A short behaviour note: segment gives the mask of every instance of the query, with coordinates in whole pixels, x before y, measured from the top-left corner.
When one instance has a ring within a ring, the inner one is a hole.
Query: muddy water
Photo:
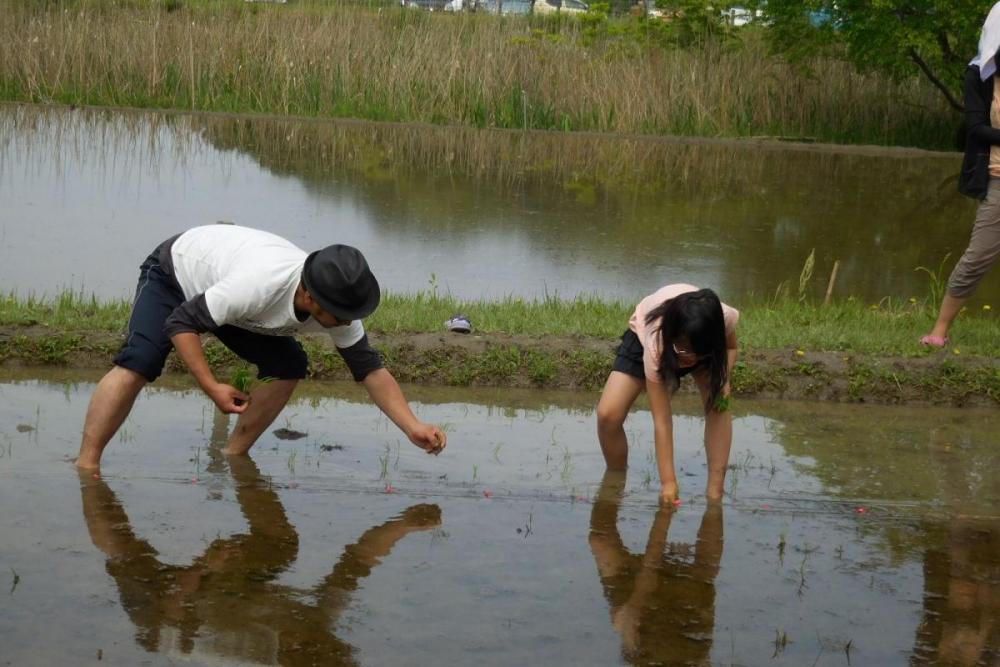
[[[959,155],[857,149],[829,150],[762,145],[485,132],[465,129],[413,127],[0,107],[0,272],[4,289],[42,295],[70,288],[104,297],[128,297],[134,285],[137,263],[162,239],[188,226],[227,220],[274,231],[309,249],[336,241],[363,247],[382,282],[391,290],[406,292],[433,287],[466,298],[593,294],[631,300],[665,283],[682,280],[715,287],[735,303],[772,295],[783,281],[795,291],[805,258],[816,249],[815,270],[807,291],[821,296],[835,260],[841,261],[836,294],[870,299],[924,297],[929,282],[918,266],[937,269],[947,253],[953,262],[967,242],[975,207],[954,190]],[[985,303],[1000,297],[1000,277],[991,275],[979,293]]]
[[[628,478],[605,475],[593,433],[592,395],[407,389],[420,415],[446,425],[452,443],[441,457],[427,457],[402,440],[352,386],[308,385],[274,426],[308,434],[294,441],[267,434],[247,459],[227,460],[216,451],[228,427],[199,392],[168,386],[145,394],[107,453],[102,477],[78,476],[69,463],[94,377],[52,374],[14,377],[7,371],[0,383],[0,664],[354,664],[608,664],[844,665],[996,664],[1000,649],[1000,493],[996,413],[900,410],[784,403],[739,405],[727,499],[710,508],[698,496],[706,478],[694,405],[682,404],[675,424],[683,504],[675,513],[657,509],[649,413],[639,409],[627,426],[634,441]]]

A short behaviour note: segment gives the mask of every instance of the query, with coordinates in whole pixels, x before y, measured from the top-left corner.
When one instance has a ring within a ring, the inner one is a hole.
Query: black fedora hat
[[[351,246],[336,244],[311,253],[306,259],[302,275],[305,288],[313,298],[327,312],[344,321],[361,319],[374,311],[380,302],[380,288],[363,255],[359,250]]]

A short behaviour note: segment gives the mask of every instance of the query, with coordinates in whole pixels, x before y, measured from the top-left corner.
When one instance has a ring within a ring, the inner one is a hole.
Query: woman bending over
[[[685,375],[692,374],[700,391],[705,410],[705,444],[708,467],[706,495],[712,501],[722,497],[732,438],[732,418],[728,410],[729,378],[738,354],[735,329],[739,318],[738,310],[722,303],[713,291],[686,284],[670,284],[641,300],[631,317],[597,408],[599,442],[609,469],[623,469],[627,466],[628,444],[623,425],[630,408],[643,390],[647,391],[654,424],[655,453],[661,483],[660,502],[673,503],[678,499],[678,488],[673,458],[673,438],[671,396]]]

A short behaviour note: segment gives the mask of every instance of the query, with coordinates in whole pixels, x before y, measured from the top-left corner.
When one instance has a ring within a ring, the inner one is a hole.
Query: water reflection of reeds
[[[471,128],[355,122],[324,122],[260,117],[111,111],[69,111],[65,109],[9,106],[0,116],[0,145],[20,148],[23,156],[39,150],[48,158],[83,158],[101,163],[112,158],[154,161],[167,157],[180,164],[210,148],[247,154],[272,172],[314,181],[328,180],[332,175],[354,174],[380,180],[418,175],[425,177],[460,177],[508,189],[536,183],[552,188],[622,190],[635,194],[675,191],[700,192],[715,190],[756,194],[763,184],[781,182],[793,186],[824,179],[833,184],[858,173],[861,182],[878,173],[878,187],[897,193],[912,182],[923,192],[929,182],[946,187],[953,178],[955,155],[921,151],[714,140],[677,140],[651,137],[486,130]]]
[[[655,193],[670,190],[704,191],[715,188],[753,192],[763,183],[826,179],[833,181],[854,173],[880,173],[880,186],[891,189],[919,179],[924,187],[928,178],[944,185],[954,170],[954,155],[913,151],[870,150],[753,142],[676,140],[648,137],[624,137],[592,134],[526,133],[463,128],[356,123],[318,123],[298,121],[199,117],[194,120],[207,141],[221,149],[239,150],[252,155],[264,166],[281,174],[293,174],[307,180],[335,172],[355,171],[374,176],[400,175],[414,171],[424,174],[456,175],[501,186],[575,184],[580,187]]]
[[[13,106],[0,110],[0,169],[45,170],[71,160],[96,166],[106,179],[142,166],[155,178],[158,170],[185,170],[185,165],[209,159],[224,170],[247,156],[274,174],[293,177],[318,199],[350,199],[372,211],[371,221],[390,238],[446,233],[452,242],[476,238],[482,229],[509,237],[529,233],[544,246],[580,249],[608,264],[649,257],[651,239],[678,261],[709,261],[718,267],[715,284],[741,293],[772,294],[779,282],[797,277],[805,256],[817,249],[817,291],[835,260],[840,260],[840,294],[921,296],[927,280],[912,270],[919,265],[936,266],[962,235],[953,226],[972,217],[971,202],[956,193],[957,154],[864,147],[840,147],[748,141],[681,140],[652,137],[481,130],[471,128],[203,114],[70,110]]]

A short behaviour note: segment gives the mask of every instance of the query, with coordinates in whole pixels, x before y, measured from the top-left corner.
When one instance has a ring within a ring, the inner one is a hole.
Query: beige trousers
[[[952,272],[948,284],[948,294],[956,298],[966,298],[972,295],[980,282],[1000,257],[1000,178],[990,178],[987,196],[979,206],[968,246]]]

